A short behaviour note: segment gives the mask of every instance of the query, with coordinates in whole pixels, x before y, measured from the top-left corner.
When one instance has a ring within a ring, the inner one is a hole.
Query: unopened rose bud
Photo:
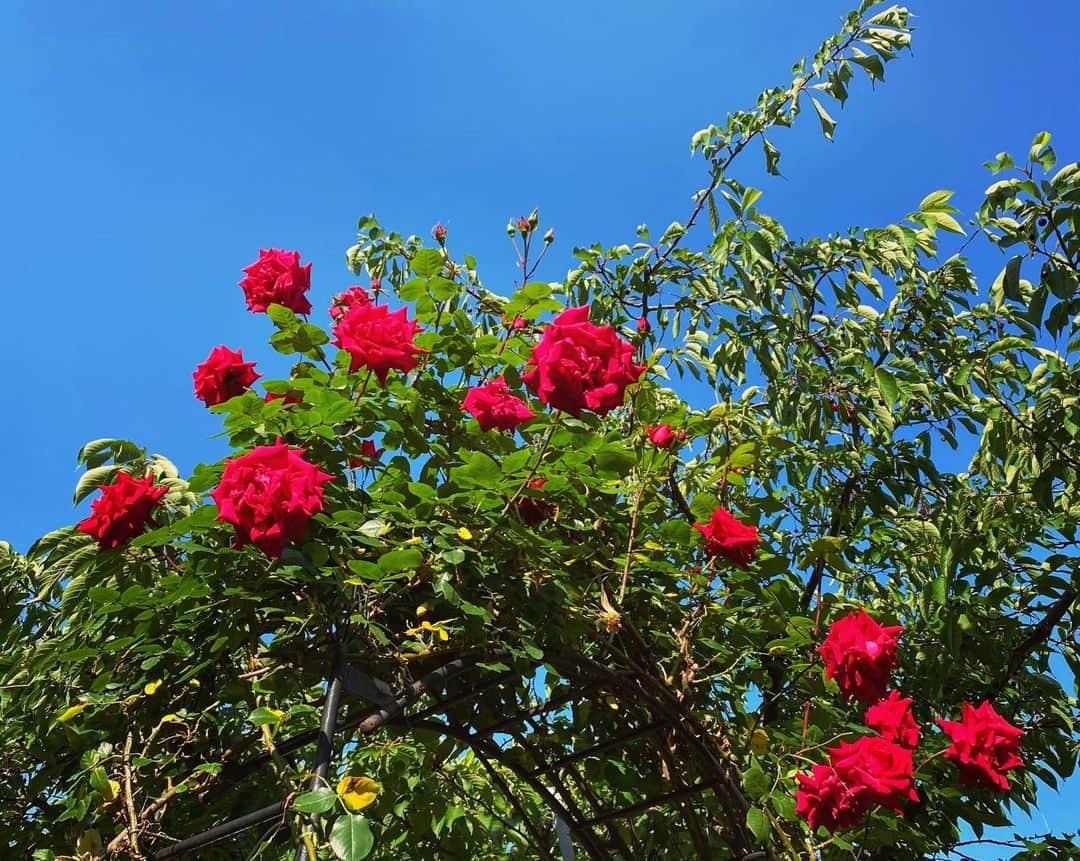
[[[529,325],[526,319],[520,316],[515,316],[511,323],[510,328],[514,330],[520,330],[524,329]]]
[[[516,228],[516,224],[514,220],[510,219],[507,224],[506,231],[507,235],[511,237],[515,236]]]
[[[524,234],[529,233],[532,228],[529,221],[524,217],[519,217],[517,224],[517,230]]]
[[[539,221],[538,210],[534,209],[528,217],[528,222],[530,229],[534,229],[538,227]]]
[[[637,320],[637,330],[640,334],[645,335],[651,331],[651,326],[647,318],[643,316]]]
[[[555,236],[554,233],[553,228],[549,228],[545,233],[543,238],[544,244],[551,244],[554,240]]]
[[[447,235],[447,230],[445,226],[441,224],[436,224],[433,229],[432,233],[433,237],[440,245],[444,243]]]
[[[381,278],[375,278],[371,279],[371,290],[373,294],[378,295],[381,291]]]

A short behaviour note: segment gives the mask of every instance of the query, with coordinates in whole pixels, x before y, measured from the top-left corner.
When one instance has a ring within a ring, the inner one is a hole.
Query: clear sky
[[[191,394],[191,371],[217,343],[240,348],[273,375],[265,319],[247,313],[236,280],[261,246],[296,248],[314,264],[312,298],[317,310],[353,281],[342,263],[359,215],[370,211],[402,233],[426,233],[436,221],[447,224],[455,253],[474,253],[489,287],[507,293],[514,282],[513,256],[503,230],[507,219],[537,207],[558,238],[540,277],[561,278],[576,244],[631,241],[636,223],[649,222],[656,231],[686,215],[705,168],[687,156],[690,133],[751,102],[762,87],[788,82],[790,63],[814,48],[858,0],[717,0],[509,3],[490,0],[414,0],[111,2],[8,0],[0,5],[0,182],[0,234],[6,238],[2,356],[5,375],[0,536],[22,550],[41,533],[73,520],[74,456],[81,443],[103,435],[130,438],[173,459],[183,471],[224,454],[218,423]],[[734,172],[767,192],[759,203],[798,236],[901,220],[932,189],[953,188],[961,210],[971,211],[990,179],[981,164],[1002,148],[1023,154],[1036,131],[1049,129],[1061,160],[1080,159],[1080,124],[1075,87],[1080,5],[1072,0],[910,0],[917,15],[914,54],[890,65],[881,91],[855,86],[831,145],[808,110],[801,128],[777,136],[784,179],[764,179],[756,153]],[[1048,795],[1032,829],[1075,827],[1080,788],[1075,781],[1066,798]],[[975,247],[973,259],[981,279],[992,279],[1004,263],[996,253]]]

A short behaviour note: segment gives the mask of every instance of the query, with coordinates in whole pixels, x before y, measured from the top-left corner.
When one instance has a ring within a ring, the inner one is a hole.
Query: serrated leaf
[[[410,267],[417,276],[427,278],[437,274],[442,268],[444,261],[442,252],[436,249],[424,248],[417,252],[410,262]]]

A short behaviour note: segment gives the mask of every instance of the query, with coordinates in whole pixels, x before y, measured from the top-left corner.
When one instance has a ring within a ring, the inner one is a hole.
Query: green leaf
[[[113,464],[87,470],[80,478],[77,484],[74,495],[74,501],[76,505],[96,490],[102,485],[107,484],[114,473],[121,468]]]
[[[425,248],[419,250],[411,260],[410,267],[417,276],[427,278],[436,274],[442,269],[444,261],[442,252],[436,249]]]
[[[381,555],[377,563],[380,570],[386,573],[415,569],[420,565],[423,559],[423,552],[418,548],[404,548],[406,549],[393,550]]]
[[[252,711],[248,717],[248,721],[257,726],[280,723],[283,716],[280,711],[263,706],[260,706]]]
[[[879,367],[875,369],[875,377],[878,389],[886,406],[891,407],[896,404],[899,394],[897,383],[895,378],[888,370]]]
[[[836,123],[816,98],[811,97],[811,101],[820,121],[824,137],[829,140],[833,140],[833,134]]]
[[[768,841],[770,834],[770,824],[764,812],[758,808],[752,808],[747,811],[746,822],[747,826],[758,840],[764,842]]]
[[[497,462],[488,455],[482,452],[474,452],[464,464],[451,470],[451,479],[460,485],[490,488],[497,484],[501,477],[501,471]]]
[[[300,795],[293,801],[292,807],[296,810],[303,813],[323,813],[333,808],[337,801],[337,795],[331,788],[322,787]]]
[[[766,169],[769,174],[779,176],[780,174],[778,167],[780,156],[779,150],[772,144],[766,138],[762,137],[762,141],[766,164]]]
[[[772,782],[759,764],[755,761],[743,775],[742,779],[743,787],[749,796],[754,800],[758,800],[765,796],[770,790]]]
[[[331,847],[337,858],[343,861],[360,861],[368,856],[374,844],[374,839],[367,821],[364,816],[357,814],[348,814],[338,818],[332,827],[330,841]]]

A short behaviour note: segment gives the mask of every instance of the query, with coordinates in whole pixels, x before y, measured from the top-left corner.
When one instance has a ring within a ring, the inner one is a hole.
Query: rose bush
[[[693,135],[709,174],[687,217],[656,236],[643,224],[631,244],[577,246],[562,278],[539,280],[554,239],[535,212],[506,225],[521,277],[507,296],[484,287],[476,261],[440,230],[430,244],[361,217],[345,277],[311,277],[298,252],[263,251],[242,282],[248,309],[264,313],[271,347],[293,363],[280,379],[261,379],[239,351],[218,348],[196,373],[196,394],[221,418],[230,454],[182,475],[164,458],[123,439],[95,439],[80,451],[76,503],[100,493],[87,520],[48,533],[24,554],[1,544],[0,845],[10,858],[151,858],[184,837],[261,809],[266,824],[197,848],[200,858],[320,858],[555,858],[568,834],[582,858],[937,858],[1033,804],[1076,766],[1076,702],[1062,685],[1080,666],[1074,642],[1077,457],[1080,165],[1060,167],[1044,133],[1021,160],[1002,154],[970,238],[1008,251],[1004,272],[975,273],[949,193],[932,190],[896,223],[795,240],[733,172],[752,144],[778,172],[777,135],[809,105],[830,137],[835,124],[822,100],[844,101],[857,73],[876,82],[910,38],[906,9],[865,7],[755,107]],[[346,680],[332,764],[320,774],[314,745],[332,677]],[[1072,848],[1063,834],[1016,845],[1018,860]],[[428,673],[476,661],[440,688]],[[573,672],[606,670],[607,687]],[[314,290],[328,312],[308,319]]]

